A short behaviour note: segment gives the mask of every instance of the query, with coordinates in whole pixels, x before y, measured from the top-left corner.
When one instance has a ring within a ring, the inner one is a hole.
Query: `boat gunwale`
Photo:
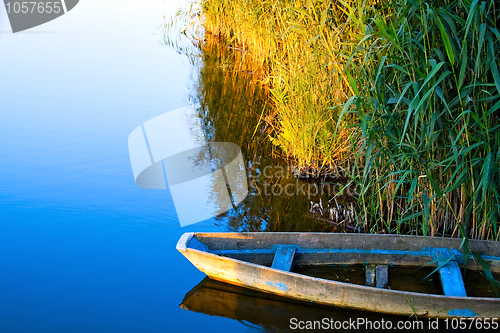
[[[462,238],[440,237],[431,236],[411,235],[383,234],[353,233],[333,233],[311,232],[190,232],[185,234],[193,234],[193,236],[202,236],[208,238],[218,238],[222,239],[230,237],[222,237],[220,236],[239,235],[252,235],[254,239],[257,236],[284,236],[282,235],[291,236],[298,236],[302,235],[326,237],[374,238],[415,239],[425,241],[431,241],[440,240],[448,242],[462,243]],[[486,240],[481,240],[469,239],[468,242],[473,245],[483,244],[495,247],[500,251],[500,241]]]
[[[383,234],[357,234],[335,233],[270,232],[208,232],[191,232],[183,234],[177,245],[178,249],[185,248],[194,236],[200,244],[207,247],[210,253],[224,255],[259,254],[271,254],[279,246],[293,246],[297,248],[297,254],[303,255],[318,254],[360,255],[399,256],[398,260],[412,258],[427,258],[431,260],[442,259],[446,260],[452,256],[463,266],[464,256],[458,248],[462,240],[455,238]],[[344,238],[364,241],[362,246],[347,248],[325,246],[321,247],[308,246],[302,247],[296,243],[289,244],[279,243],[266,247],[246,249],[214,249],[200,240],[200,235],[202,239],[227,239],[237,235],[236,239],[269,241],[265,238],[271,236],[300,237],[306,235],[310,237],[318,236],[322,238]],[[470,240],[472,247],[492,248],[496,255],[482,253],[482,257],[490,264],[495,263],[491,268],[494,274],[500,274],[500,242],[494,241]],[[394,243],[401,239],[405,244],[410,241],[424,245],[428,245],[421,248],[403,250],[381,246],[377,249],[371,249],[364,242],[384,238],[391,239]],[[456,248],[445,246],[435,246],[436,242],[456,243]],[[474,264],[474,260],[470,259],[467,266],[468,270],[476,271]],[[419,266],[406,260],[409,266]],[[184,237],[186,244],[180,244]],[[479,249],[472,249],[476,252],[481,253]],[[242,236],[248,236],[252,238],[242,238]]]

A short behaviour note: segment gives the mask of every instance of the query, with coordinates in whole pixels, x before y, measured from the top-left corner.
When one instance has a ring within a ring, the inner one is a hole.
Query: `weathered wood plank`
[[[247,250],[256,249],[268,249],[277,244],[294,244],[300,249],[324,249],[335,248],[353,251],[357,249],[363,251],[371,250],[380,251],[395,251],[408,256],[414,251],[432,250],[432,257],[440,256],[440,249],[447,253],[452,250],[452,254],[460,255],[461,239],[454,238],[390,235],[360,234],[301,233],[261,232],[257,233],[196,233],[197,238],[213,251],[230,249],[234,250],[243,249]],[[491,256],[493,260],[500,260],[500,242],[470,240],[469,244],[472,250],[482,255],[484,259],[488,261],[484,256]]]
[[[374,249],[375,250],[331,248],[323,249],[305,248],[297,247],[294,259],[294,265],[301,266],[314,265],[353,265],[369,263],[379,265],[419,266],[424,266],[436,258],[437,249],[429,248],[425,248],[420,251],[388,250]],[[268,266],[272,263],[277,246],[272,246],[271,248],[251,249],[240,249],[214,250],[210,247],[211,253],[228,257],[240,260],[252,262]],[[487,261],[493,273],[500,273],[500,258],[484,255],[483,258]],[[463,266],[463,255],[448,252],[446,256],[454,254],[459,265]],[[476,271],[478,268],[471,259],[469,260],[467,269]]]
[[[294,254],[295,256],[296,248],[294,247],[287,246],[285,247],[278,247],[276,251],[272,265],[272,268],[278,269],[286,271],[290,271],[292,265]]]
[[[386,265],[377,265],[376,270],[376,287],[378,288],[382,288],[387,289],[388,287],[388,266]]]
[[[467,297],[467,296],[462,276],[459,265],[456,261],[451,260],[439,270],[439,273],[444,295],[449,296]]]
[[[365,284],[366,286],[375,287],[376,285],[376,265],[370,264],[366,266],[365,267]]]

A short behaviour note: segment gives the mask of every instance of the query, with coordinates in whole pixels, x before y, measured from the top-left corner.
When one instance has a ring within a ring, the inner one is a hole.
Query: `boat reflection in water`
[[[199,313],[233,319],[266,332],[317,331],[333,330],[338,331],[353,331],[359,328],[361,331],[374,330],[380,325],[379,332],[383,327],[395,329],[400,321],[406,324],[411,332],[445,332],[444,323],[440,322],[437,329],[429,329],[429,319],[388,316],[382,317],[368,313],[356,312],[330,307],[324,307],[285,298],[216,281],[207,277],[186,294],[180,306],[183,309]],[[306,325],[313,325],[316,321],[316,329],[308,329]]]

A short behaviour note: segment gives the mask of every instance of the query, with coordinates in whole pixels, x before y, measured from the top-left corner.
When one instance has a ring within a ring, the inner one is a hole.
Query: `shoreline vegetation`
[[[418,235],[462,237],[492,240],[500,240],[500,61],[500,6],[493,0],[440,0],[430,1],[408,0],[340,0],[336,1],[290,0],[275,1],[249,0],[200,0],[180,15],[190,19],[197,17],[206,33],[245,59],[244,71],[268,90],[270,99],[259,119],[272,129],[271,140],[285,158],[294,160],[301,172],[319,175],[325,170],[342,170],[347,185],[359,188],[354,214],[355,224],[366,231]]]

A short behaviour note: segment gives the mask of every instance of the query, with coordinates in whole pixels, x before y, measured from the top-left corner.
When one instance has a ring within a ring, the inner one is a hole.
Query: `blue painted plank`
[[[467,297],[467,296],[460,268],[457,262],[453,260],[451,260],[439,270],[439,273],[442,285],[444,295],[448,296]]]
[[[272,265],[272,268],[278,269],[286,271],[290,271],[292,265],[294,254],[295,256],[296,248],[294,247],[287,246],[285,247],[278,247],[276,251]]]
[[[434,257],[441,252],[446,251],[446,256],[451,256],[452,254],[459,258],[461,255],[459,251],[454,249],[430,248],[425,248],[420,251],[391,250],[375,249],[356,249],[334,248],[312,248],[314,249],[306,248],[302,248],[298,246],[294,246],[297,248],[297,253],[308,254],[318,254],[322,253],[335,254],[366,254],[389,255],[398,255],[419,256]],[[277,247],[273,247],[268,249],[231,249],[217,250],[213,251],[214,254],[225,255],[250,254],[260,254],[275,253]],[[500,260],[500,257],[491,257],[483,256],[483,258],[490,260]],[[295,247],[292,245],[284,245],[290,247]]]

